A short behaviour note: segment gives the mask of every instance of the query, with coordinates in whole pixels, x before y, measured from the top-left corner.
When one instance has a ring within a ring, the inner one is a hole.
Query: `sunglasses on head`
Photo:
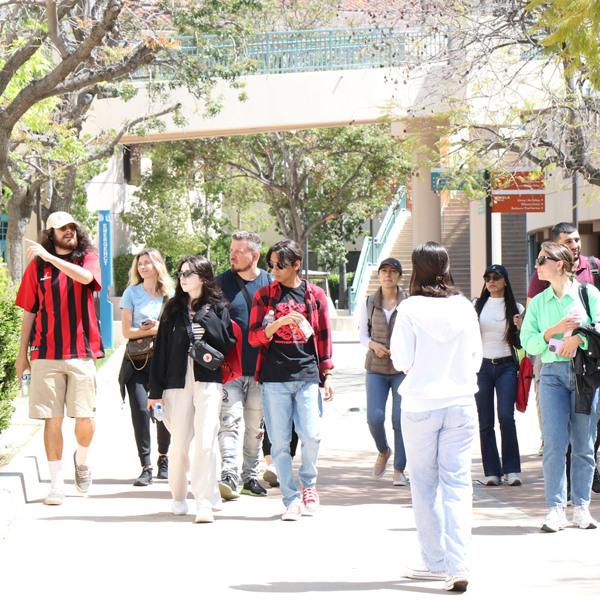
[[[502,276],[496,273],[492,273],[494,274],[490,274],[484,275],[484,278],[485,282],[495,281],[499,281],[502,277]]]
[[[186,278],[186,279],[190,277],[194,274],[199,274],[196,272],[191,270],[187,270],[183,272],[181,272],[181,271],[177,273],[177,276],[179,279]]]
[[[561,260],[550,256],[542,255],[543,256],[539,256],[536,260],[537,264],[542,265],[544,264],[546,260],[550,260],[553,261],[558,262]]]
[[[279,270],[282,270],[292,265],[289,264],[284,262],[279,262],[275,263],[272,261],[267,261],[267,266],[271,269],[272,269],[276,266]]]

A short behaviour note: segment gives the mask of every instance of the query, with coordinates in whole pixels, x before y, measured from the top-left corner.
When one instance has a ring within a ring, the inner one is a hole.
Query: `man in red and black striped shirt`
[[[64,499],[64,482],[62,472],[62,425],[64,414],[75,419],[75,434],[77,441],[77,450],[74,455],[76,489],[82,493],[88,493],[92,482],[91,471],[87,462],[87,456],[95,428],[95,359],[105,356],[93,299],[93,292],[101,289],[100,262],[86,234],[68,213],[56,212],[49,217],[39,243],[27,240],[31,245],[26,252],[28,258],[32,259],[26,270],[17,296],[16,305],[24,309],[20,351],[16,363],[17,374],[20,379],[24,371],[31,370],[31,383],[29,405],[30,418],[43,419],[45,424],[44,440],[51,476],[51,491],[45,500],[45,504],[62,504]]]

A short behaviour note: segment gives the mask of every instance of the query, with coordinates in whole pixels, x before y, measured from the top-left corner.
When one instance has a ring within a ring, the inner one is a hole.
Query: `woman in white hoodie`
[[[449,591],[466,591],[468,581],[467,554],[471,536],[472,491],[471,468],[471,447],[477,431],[477,414],[474,396],[478,389],[477,376],[482,360],[482,343],[476,314],[470,303],[453,284],[450,273],[449,257],[444,247],[434,242],[428,242],[417,247],[412,254],[413,270],[410,285],[410,297],[401,303],[391,341],[391,351],[394,368],[407,374],[399,389],[403,399],[402,426],[407,457],[412,472],[411,491],[418,536],[421,547],[422,565],[405,569],[405,576],[412,579],[445,580],[445,589]]]

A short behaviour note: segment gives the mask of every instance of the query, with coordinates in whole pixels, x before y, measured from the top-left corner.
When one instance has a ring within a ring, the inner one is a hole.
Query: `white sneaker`
[[[574,506],[573,525],[580,528],[585,529],[595,529],[598,525],[595,519],[591,515],[587,506]]]
[[[208,507],[202,507],[197,510],[195,519],[195,523],[210,523],[214,522],[214,518],[212,508]]]
[[[565,515],[565,511],[564,507],[556,506],[550,509],[540,530],[547,532],[556,532],[567,527],[569,525]]]
[[[268,465],[263,473],[263,478],[272,488],[281,486],[278,480],[276,468],[274,462],[273,464]]]
[[[505,479],[507,482],[509,486],[520,486],[522,485],[522,481],[519,473],[507,473],[509,474],[505,475]]]
[[[179,501],[173,500],[171,504],[172,513],[179,516],[187,514],[189,509],[186,500]]]
[[[405,568],[404,572],[404,576],[410,579],[421,580],[446,580],[448,574],[444,571],[431,571],[424,563],[416,567],[409,567]]]
[[[499,486],[501,483],[500,477],[496,476],[487,476],[480,480],[485,486]]]
[[[466,576],[462,575],[457,575],[450,577],[446,578],[444,588],[446,591],[465,592],[467,588],[468,584],[468,580]]]
[[[52,487],[49,494],[44,500],[44,504],[49,505],[62,505],[65,497],[65,493],[63,489],[59,488]]]
[[[404,486],[408,485],[408,480],[403,471],[398,470],[394,470],[393,481],[393,486]]]

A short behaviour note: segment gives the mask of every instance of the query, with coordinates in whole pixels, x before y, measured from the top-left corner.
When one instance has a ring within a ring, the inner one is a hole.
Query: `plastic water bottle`
[[[162,421],[164,418],[164,406],[160,403],[158,403],[154,405],[154,418],[159,421]]]
[[[21,380],[21,398],[28,398],[30,389],[31,375],[27,369],[23,374]]]
[[[274,311],[270,310],[264,317],[262,325],[266,327],[270,324],[274,323],[275,319]]]

